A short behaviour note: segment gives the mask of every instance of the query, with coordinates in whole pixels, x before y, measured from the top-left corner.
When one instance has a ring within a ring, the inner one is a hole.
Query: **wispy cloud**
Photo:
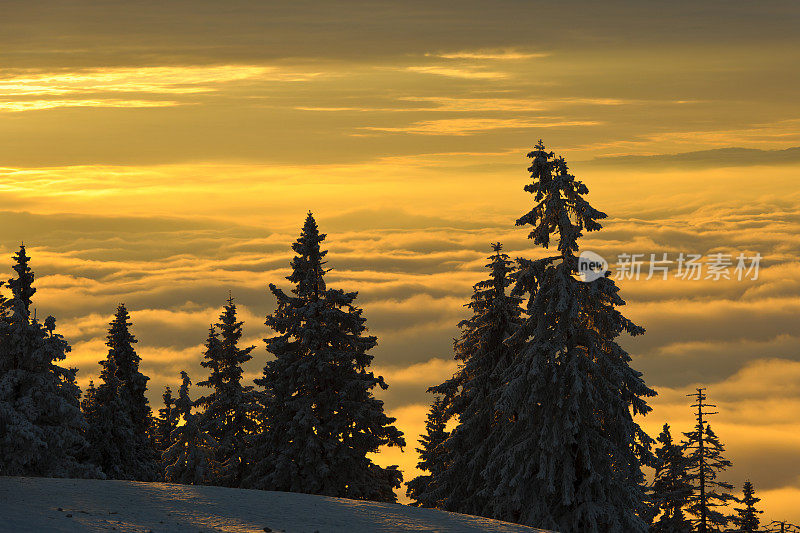
[[[470,98],[448,97],[431,97],[407,96],[400,99],[404,101],[431,103],[432,107],[422,109],[434,111],[459,112],[494,111],[529,112],[575,105],[618,106],[633,102],[624,99],[616,98],[544,98],[540,99],[518,98]]]
[[[0,78],[0,96],[62,95],[113,92],[171,94],[191,94],[215,91],[220,84],[246,80],[287,81],[304,81],[320,76],[321,72],[305,72],[268,66],[240,65],[222,65],[218,66],[195,66],[120,68],[100,68],[51,72],[34,71],[28,72],[12,72]]]
[[[74,99],[50,100],[38,99],[36,100],[0,101],[0,112],[19,112],[43,110],[58,108],[83,107],[94,108],[153,108],[177,106],[186,104],[180,102],[168,100],[128,100],[106,99]]]
[[[440,53],[427,53],[424,55],[429,56],[450,59],[468,59],[491,60],[514,60],[540,58],[550,56],[546,53],[529,53],[517,51],[513,49],[494,50],[490,49],[485,50],[463,51]]]
[[[539,99],[506,97],[486,97],[482,98],[435,96],[403,96],[395,99],[399,104],[393,107],[385,106],[297,106],[293,109],[308,111],[333,112],[390,112],[394,113],[425,112],[469,113],[480,112],[524,112],[541,111],[572,106],[619,106],[641,102],[617,98],[595,98],[587,97],[543,98]],[[428,105],[411,105],[415,103]]]
[[[412,66],[404,68],[406,71],[423,74],[429,74],[455,78],[484,80],[500,80],[508,78],[510,74],[504,72],[494,71],[488,71],[476,66],[463,65],[458,67],[454,66]]]
[[[406,126],[394,127],[362,127],[363,130],[388,133],[403,133],[425,135],[445,135],[464,136],[486,131],[501,129],[531,129],[584,126],[594,126],[601,123],[597,121],[542,120],[522,119],[462,118],[448,119],[421,121]]]

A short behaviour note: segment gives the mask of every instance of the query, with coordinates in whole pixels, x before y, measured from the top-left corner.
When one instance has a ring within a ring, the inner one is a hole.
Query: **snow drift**
[[[527,527],[483,518],[395,504],[361,501],[303,494],[162,483],[71,479],[0,477],[0,531],[33,532],[119,531],[124,532],[259,532],[270,531],[291,533],[374,532],[481,532],[514,533],[542,531]]]

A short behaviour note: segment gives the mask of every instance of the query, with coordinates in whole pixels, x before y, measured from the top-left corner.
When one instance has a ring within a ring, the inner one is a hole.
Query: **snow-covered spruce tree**
[[[694,530],[684,511],[692,494],[692,486],[689,482],[689,462],[684,453],[684,449],[682,445],[673,441],[669,425],[664,423],[663,429],[657,440],[661,445],[655,449],[655,474],[650,493],[650,501],[653,506],[653,517],[660,514],[650,528],[650,533],[689,533]]]
[[[102,383],[95,398],[96,409],[99,414],[106,413],[118,422],[120,428],[114,440],[106,438],[105,430],[106,422],[103,418],[92,421],[101,424],[101,428],[96,428],[90,431],[92,447],[98,450],[99,464],[109,478],[151,481],[161,478],[158,457],[149,434],[152,421],[150,406],[145,395],[148,378],[139,371],[140,358],[132,347],[137,341],[130,331],[130,317],[124,304],[120,304],[109,326],[106,344],[109,349],[106,359],[100,362]],[[119,446],[118,450],[110,450],[109,446]],[[112,366],[114,383],[108,381],[112,376]]]
[[[651,411],[644,398],[656,395],[630,365],[631,358],[614,340],[623,333],[638,335],[645,331],[627,319],[616,309],[624,303],[613,280],[606,276],[590,282],[578,282],[578,240],[584,232],[602,229],[598,220],[607,217],[586,202],[587,187],[571,175],[563,158],[554,159],[541,142],[529,154],[533,181],[524,188],[534,195],[534,209],[517,220],[517,225],[532,225],[529,236],[535,244],[548,248],[553,234],[558,233],[558,255],[537,260],[520,262],[520,272],[512,294],[528,298],[526,318],[518,333],[507,342],[520,348],[505,375],[499,409],[512,420],[495,450],[489,466],[498,479],[490,505],[496,518],[567,532],[642,532],[648,528],[639,515],[645,508],[642,465],[652,462],[651,440],[632,417]]]
[[[358,293],[327,288],[324,280],[326,252],[319,248],[326,235],[319,233],[314,217],[309,213],[299,238],[293,245],[292,274],[286,278],[295,285],[290,296],[272,284],[270,288],[277,301],[277,310],[267,317],[266,323],[277,335],[266,339],[268,351],[276,358],[267,362],[261,379],[255,382],[265,388],[264,413],[267,429],[257,438],[250,474],[246,480],[246,486],[263,489],[320,494],[332,496],[382,501],[396,501],[393,489],[401,487],[402,475],[395,465],[382,469],[367,456],[383,446],[405,446],[402,433],[393,426],[395,419],[385,416],[383,402],[373,397],[372,388],[387,388],[385,381],[368,370],[373,357],[367,352],[376,345],[375,337],[364,335],[366,328],[362,310],[353,304]]]
[[[686,438],[684,444],[688,451],[690,482],[695,490],[689,500],[688,512],[693,518],[692,522],[697,532],[706,533],[723,530],[731,521],[731,517],[726,512],[725,506],[730,502],[735,501],[735,497],[729,492],[734,488],[731,484],[717,479],[718,475],[723,472],[733,464],[724,457],[724,446],[709,424],[699,419],[694,431],[684,433]]]
[[[216,459],[220,465],[217,478],[212,480],[214,484],[235,487],[240,487],[245,472],[249,442],[256,429],[257,402],[253,387],[241,385],[243,370],[241,366],[253,357],[249,354],[255,347],[239,348],[238,343],[242,335],[242,322],[237,320],[236,309],[233,298],[229,298],[216,325],[220,332],[218,337],[214,325],[210,328],[204,359],[200,364],[210,369],[209,378],[197,385],[213,388],[211,393],[199,399],[195,404],[205,409],[201,415],[201,429],[211,434],[218,443]]]
[[[431,508],[442,507],[442,502],[436,499],[436,495],[440,492],[436,490],[436,482],[444,467],[442,450],[440,446],[449,435],[445,428],[448,421],[444,397],[438,396],[433,401],[426,420],[426,433],[420,436],[419,442],[421,447],[416,449],[420,459],[416,466],[429,474],[418,476],[408,482],[406,494],[412,501],[412,505]]]
[[[210,483],[216,476],[217,464],[215,458],[217,443],[211,435],[201,430],[200,415],[191,413],[193,403],[189,396],[190,379],[185,371],[181,371],[182,383],[179,392],[179,396],[175,403],[175,410],[185,423],[177,426],[172,432],[171,437],[172,444],[164,452],[162,458],[164,469],[164,477],[167,482],[201,485]]]
[[[86,425],[79,405],[80,391],[75,382],[75,369],[62,368],[56,363],[65,359],[70,347],[60,334],[55,333],[55,319],[50,315],[42,325],[32,314],[32,305],[34,274],[28,264],[30,260],[23,245],[15,256],[13,268],[18,276],[7,283],[12,293],[10,299],[3,301],[3,316],[0,320],[0,475],[60,477],[98,477],[102,475],[97,468],[85,462],[87,443],[83,435]]]
[[[755,496],[755,490],[753,484],[748,479],[743,486],[743,498],[737,502],[744,505],[744,507],[735,509],[737,515],[731,519],[738,529],[743,532],[759,532],[760,520],[758,515],[764,512],[756,509],[756,505],[761,499]]]
[[[495,243],[487,267],[490,273],[489,278],[476,284],[471,300],[467,305],[474,315],[460,323],[461,335],[455,342],[455,358],[460,364],[454,376],[439,386],[431,388],[432,392],[442,394],[445,402],[447,419],[457,419],[458,423],[442,446],[445,468],[435,475],[435,486],[438,493],[433,498],[444,509],[466,514],[483,515],[490,513],[487,504],[495,487],[494,472],[485,471],[489,456],[504,434],[509,418],[497,409],[503,377],[513,357],[512,348],[504,342],[519,328],[522,311],[520,297],[507,295],[506,289],[511,283],[514,270],[511,260],[504,254],[500,243]]]
[[[175,399],[173,398],[171,388],[167,386],[162,396],[164,407],[159,409],[157,418],[155,422],[156,429],[155,434],[155,446],[159,456],[171,445],[171,433],[177,426],[179,419],[179,414],[175,406]]]

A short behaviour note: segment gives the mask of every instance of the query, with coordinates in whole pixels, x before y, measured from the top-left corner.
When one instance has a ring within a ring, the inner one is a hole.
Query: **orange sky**
[[[749,476],[764,500],[767,518],[800,520],[794,501],[800,496],[800,269],[796,261],[800,247],[800,123],[797,22],[800,11],[795,3],[673,2],[667,7],[632,2],[536,4],[464,2],[457,10],[429,2],[301,2],[286,6],[181,1],[168,4],[13,3],[6,7],[0,45],[0,251],[8,257],[23,239],[29,247],[37,277],[39,313],[54,314],[70,343],[82,386],[98,373],[106,326],[117,303],[129,304],[154,408],[166,383],[177,386],[179,369],[187,369],[196,382],[206,330],[231,290],[240,306],[248,342],[257,346],[248,377],[256,376],[266,359],[264,315],[273,309],[267,283],[284,284],[292,243],[309,208],[329,237],[330,285],[358,290],[371,332],[379,337],[374,363],[391,387],[382,397],[410,443],[404,453],[383,453],[378,460],[398,462],[413,478],[414,450],[429,399],[423,391],[452,373],[451,344],[474,283],[482,278],[489,242],[501,240],[511,256],[536,255],[514,220],[529,208],[525,154],[539,138],[568,159],[575,173],[589,185],[592,204],[610,215],[604,230],[585,239],[583,247],[614,259],[619,253],[759,253],[764,257],[758,281],[621,281],[626,314],[649,331],[642,339],[622,341],[659,395],[643,424],[655,435],[666,420],[676,432],[689,430],[691,412],[685,394],[701,383],[721,409],[712,421],[734,464],[728,479],[738,485]]]

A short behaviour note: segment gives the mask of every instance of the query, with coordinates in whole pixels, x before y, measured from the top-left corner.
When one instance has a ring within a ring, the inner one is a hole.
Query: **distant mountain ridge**
[[[800,163],[800,147],[793,147],[776,150],[766,150],[750,148],[732,147],[669,154],[647,155],[601,156],[590,160],[582,161],[575,163],[607,166],[667,167],[685,166],[706,167],[755,166],[760,165],[778,165]]]

